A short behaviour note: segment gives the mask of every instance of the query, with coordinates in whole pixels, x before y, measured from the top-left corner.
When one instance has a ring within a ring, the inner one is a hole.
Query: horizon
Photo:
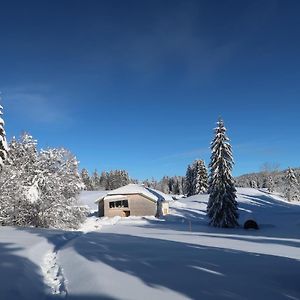
[[[279,164],[281,169],[299,166],[299,126],[300,96],[299,77],[300,23],[299,19],[300,3],[292,1],[189,1],[154,1],[143,3],[136,1],[88,1],[59,1],[11,1],[0,5],[3,15],[0,20],[2,41],[0,49],[0,61],[1,65],[0,86],[5,124],[8,140],[24,131],[30,133],[38,142],[39,148],[62,146],[70,150],[80,161],[80,168],[87,168],[89,172],[118,169],[125,169],[132,178],[140,180],[178,175],[184,176],[188,165],[196,159],[203,159],[207,166],[210,158],[210,143],[213,138],[213,130],[219,116],[223,118],[232,147],[235,163],[232,175],[237,176],[260,171],[264,163]]]

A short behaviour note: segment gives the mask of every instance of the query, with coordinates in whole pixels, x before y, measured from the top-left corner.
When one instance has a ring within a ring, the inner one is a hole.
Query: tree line
[[[268,164],[264,164],[262,172],[247,174],[243,175],[236,178],[236,185],[239,187],[248,187],[260,189],[264,189],[272,193],[275,192],[279,194],[284,196],[288,201],[300,201],[300,168],[294,168],[296,169],[289,168],[285,170],[280,171],[278,167],[273,167]]]

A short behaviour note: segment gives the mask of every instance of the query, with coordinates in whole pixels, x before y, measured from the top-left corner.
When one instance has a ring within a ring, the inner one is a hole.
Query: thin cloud
[[[161,157],[156,159],[155,161],[164,161],[177,159],[194,158],[200,157],[206,155],[207,155],[210,153],[210,149],[207,147],[202,147],[204,148],[193,149],[188,151],[177,153],[172,154]]]
[[[49,88],[45,86],[38,86],[34,88],[32,87],[19,87],[11,89],[3,89],[3,100],[5,103],[7,112],[10,112],[13,116],[17,118],[21,118],[25,117],[32,121],[39,123],[51,123],[55,122],[60,123],[65,123],[70,121],[70,118],[67,113],[65,109],[61,106],[62,101],[57,96],[53,97],[51,92]]]

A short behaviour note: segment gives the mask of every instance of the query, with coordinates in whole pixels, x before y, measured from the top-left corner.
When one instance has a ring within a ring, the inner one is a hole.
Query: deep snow
[[[207,220],[205,214],[207,195],[195,196],[171,202],[171,214],[164,219],[158,220],[153,217],[107,218],[98,219],[93,212],[80,231],[67,232],[41,229],[0,227],[0,291],[1,299],[100,299],[300,299],[300,289],[299,285],[300,271],[300,205],[287,203],[277,196],[252,189],[238,189],[238,200],[242,222],[248,218],[254,218],[259,222],[260,230],[228,229],[218,229],[207,226]],[[90,206],[92,212],[96,209],[92,200],[85,194],[81,201]]]

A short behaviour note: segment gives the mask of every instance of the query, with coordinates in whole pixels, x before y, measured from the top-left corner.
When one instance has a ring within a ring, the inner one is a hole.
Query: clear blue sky
[[[30,132],[39,142],[41,147],[54,146],[65,146],[75,153],[84,168],[100,170],[122,168],[128,170],[132,177],[141,179],[153,176],[158,178],[164,175],[184,175],[187,164],[199,157],[209,161],[209,146],[216,120],[220,115],[224,118],[232,143],[236,164],[234,170],[235,175],[259,170],[263,162],[279,163],[281,167],[299,166],[300,73],[300,1],[295,0],[247,1],[232,0],[206,1],[132,1],[128,0],[96,1],[57,0],[49,1],[12,1],[0,2],[0,83],[5,111],[6,130],[9,138],[24,131]]]

